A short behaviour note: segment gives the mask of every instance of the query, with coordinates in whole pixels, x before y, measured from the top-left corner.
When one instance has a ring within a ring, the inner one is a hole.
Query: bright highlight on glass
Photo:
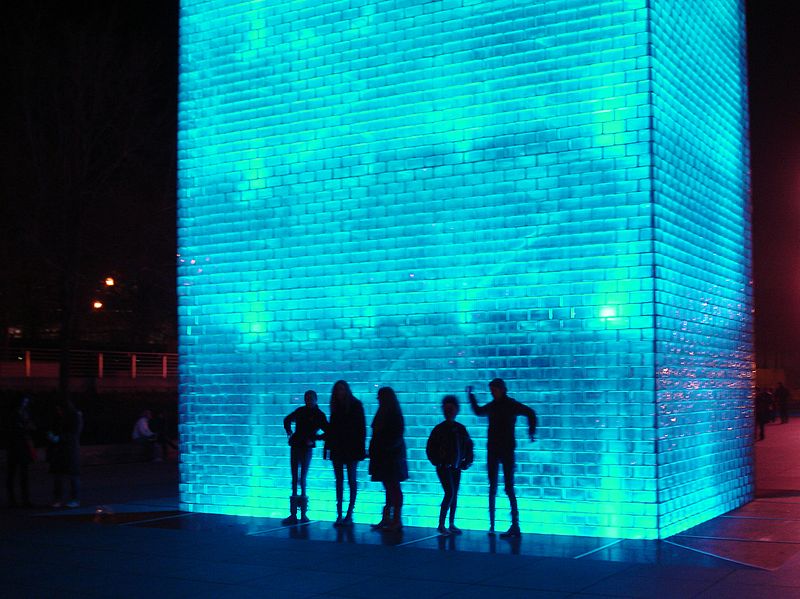
[[[617,316],[616,308],[607,306],[600,309],[600,318],[613,318]]]

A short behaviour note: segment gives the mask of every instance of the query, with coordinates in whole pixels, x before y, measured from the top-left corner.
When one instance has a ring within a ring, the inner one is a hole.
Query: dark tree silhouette
[[[122,316],[112,326],[129,343],[144,343],[155,329],[171,330],[174,323],[174,250],[176,38],[177,9],[176,2],[70,2],[55,4],[32,2],[4,9],[0,43],[7,58],[4,77],[8,92],[4,100],[2,132],[8,143],[2,157],[3,186],[0,216],[7,225],[1,252],[4,285],[0,302],[0,320],[7,345],[9,325],[21,325],[28,342],[56,335],[62,352],[62,392],[68,388],[68,350],[87,336],[86,332],[93,326],[90,301],[106,274],[115,273],[127,287],[113,298],[127,305],[108,306]]]

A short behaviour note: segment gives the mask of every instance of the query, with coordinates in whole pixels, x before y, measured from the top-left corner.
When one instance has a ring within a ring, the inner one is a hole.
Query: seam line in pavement
[[[437,538],[443,535],[439,534],[429,536],[397,544],[395,547],[400,547],[407,546],[423,541]]]
[[[275,527],[267,529],[254,532],[246,533],[246,536],[256,536],[264,534],[281,530],[289,530],[294,528],[298,529],[321,521],[310,521],[308,522],[295,524],[293,525],[282,525]]]
[[[792,544],[796,545],[800,544],[800,539],[796,540],[772,540],[752,539],[729,537],[698,535],[691,535],[681,534],[671,538],[701,539],[725,541],[756,543],[781,544]],[[669,541],[666,538],[665,541]]]
[[[725,516],[725,518],[737,520],[764,520],[769,521],[792,522],[796,522],[800,521],[800,517],[792,517],[792,518],[772,516],[746,516],[744,515],[740,516]]]
[[[621,538],[611,542],[607,544],[579,555],[574,557],[573,559],[580,559],[613,546],[617,544],[621,543]]]
[[[188,513],[178,514],[143,520],[127,522],[119,524],[121,526],[126,526],[135,525],[153,522],[171,519],[184,517],[188,516],[192,514],[192,512],[186,512]]]
[[[683,545],[668,540],[664,540],[665,543],[671,544],[682,549],[687,549],[691,551],[726,561],[765,571],[772,571],[772,569],[737,560],[717,554]]]

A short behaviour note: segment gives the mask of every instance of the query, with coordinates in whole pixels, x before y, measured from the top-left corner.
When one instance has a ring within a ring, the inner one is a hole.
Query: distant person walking
[[[780,423],[784,424],[789,422],[789,403],[791,395],[789,390],[784,386],[782,382],[779,382],[777,387],[773,393],[780,417]]]
[[[49,453],[50,471],[54,476],[53,500],[52,507],[78,507],[80,492],[80,436],[83,429],[83,415],[69,399],[62,399],[56,406],[54,420],[48,438],[50,442]],[[64,501],[64,483],[66,479],[70,482],[70,494],[68,500]]]
[[[471,387],[467,387],[468,398],[473,411],[477,416],[489,416],[487,448],[487,464],[489,483],[489,511],[490,525],[489,534],[495,534],[495,508],[499,468],[502,464],[505,490],[509,500],[511,511],[511,525],[507,532],[500,534],[501,538],[519,537],[521,535],[517,500],[514,487],[515,451],[516,443],[514,431],[517,416],[525,416],[528,421],[529,439],[534,442],[537,422],[534,410],[508,396],[505,382],[499,378],[495,378],[488,384],[493,400],[483,406],[479,406]]]
[[[755,401],[755,411],[756,423],[758,431],[758,440],[765,440],[765,424],[770,421],[770,417],[772,405],[772,397],[768,390],[762,388],[757,390]]]
[[[24,506],[31,507],[29,489],[28,468],[35,458],[35,450],[32,439],[32,433],[35,428],[29,410],[29,397],[22,397],[6,417],[5,432],[7,455],[6,465],[7,469],[7,485],[8,503],[10,507]],[[19,485],[20,501],[17,500],[16,491],[17,481]]]
[[[375,529],[392,532],[402,530],[401,514],[403,502],[403,495],[400,483],[408,479],[408,472],[404,434],[404,420],[396,394],[391,387],[381,387],[378,392],[379,406],[372,423],[373,432],[369,447],[369,471],[373,481],[378,481],[383,484],[385,492],[385,504],[380,522],[372,526]]]
[[[328,424],[326,417],[317,405],[317,393],[312,390],[307,390],[304,394],[304,406],[298,408],[284,418],[283,422],[284,428],[289,438],[292,494],[290,498],[290,515],[281,522],[285,525],[298,524],[297,511],[299,507],[301,516],[299,522],[305,523],[310,521],[307,516],[308,500],[306,493],[307,476],[315,440],[319,439],[318,431],[326,429]],[[294,433],[291,427],[293,422],[295,426]],[[298,484],[301,489],[298,496]]]
[[[325,440],[324,453],[330,456],[334,471],[335,480],[337,517],[334,526],[339,527],[348,527],[353,525],[353,516],[357,493],[357,463],[365,458],[366,426],[364,410],[361,402],[354,397],[348,383],[340,379],[333,386],[330,402],[330,422],[324,436]],[[342,517],[345,470],[347,474],[349,498],[346,516]]]
[[[442,408],[445,419],[432,430],[426,445],[426,454],[429,460],[436,468],[436,472],[444,491],[444,495],[440,508],[438,531],[441,535],[461,534],[461,530],[455,526],[455,515],[462,470],[468,469],[473,461],[473,443],[465,427],[456,421],[459,410],[459,404],[455,395],[446,395],[442,401]],[[449,509],[449,528],[444,527]]]

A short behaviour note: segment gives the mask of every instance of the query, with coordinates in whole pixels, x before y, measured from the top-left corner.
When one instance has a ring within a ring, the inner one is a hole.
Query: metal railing
[[[81,378],[106,379],[177,379],[178,356],[174,353],[76,350],[71,350],[68,354],[69,377]],[[41,378],[60,378],[60,351],[56,349],[10,349],[0,349],[0,378],[20,378],[24,379]]]

